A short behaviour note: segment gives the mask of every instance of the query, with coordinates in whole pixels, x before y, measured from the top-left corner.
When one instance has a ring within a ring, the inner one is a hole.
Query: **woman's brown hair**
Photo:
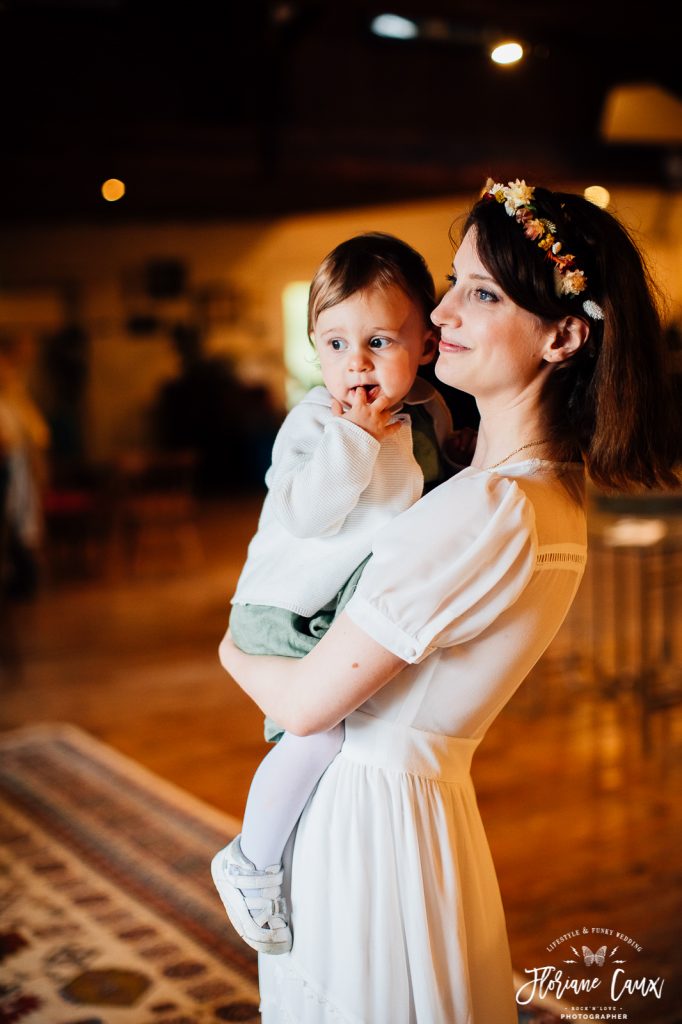
[[[475,227],[477,252],[485,267],[515,303],[548,322],[575,315],[590,325],[589,340],[572,358],[556,365],[548,380],[546,395],[557,453],[564,457],[581,457],[594,484],[606,490],[629,491],[644,488],[680,486],[674,467],[679,441],[678,413],[672,398],[672,382],[667,368],[658,293],[640,250],[624,226],[615,217],[578,195],[534,188],[534,216],[551,222],[564,251],[572,253],[587,279],[587,289],[577,295],[556,295],[553,264],[498,201],[484,197],[474,205],[463,225],[462,234]],[[603,310],[604,320],[589,318],[581,304],[589,298]]]

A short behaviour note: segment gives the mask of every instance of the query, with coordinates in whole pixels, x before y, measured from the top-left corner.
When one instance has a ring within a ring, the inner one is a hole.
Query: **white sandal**
[[[282,894],[283,870],[281,864],[260,870],[242,853],[239,834],[223,849],[214,856],[211,865],[212,877],[231,922],[242,939],[260,953],[279,954],[288,952],[292,946],[292,935],[289,927],[286,901]]]

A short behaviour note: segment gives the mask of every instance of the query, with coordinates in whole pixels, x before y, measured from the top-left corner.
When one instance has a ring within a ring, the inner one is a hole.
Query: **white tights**
[[[251,783],[245,811],[240,843],[242,852],[260,870],[280,863],[286,843],[309,797],[323,773],[340,750],[344,739],[344,727],[342,723],[328,731],[304,737],[299,737],[286,732],[260,764]]]

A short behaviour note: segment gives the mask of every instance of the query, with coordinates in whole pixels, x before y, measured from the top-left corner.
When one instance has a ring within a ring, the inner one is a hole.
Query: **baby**
[[[324,259],[310,286],[307,324],[315,346],[325,386],[313,388],[287,416],[276,437],[266,481],[268,492],[232,604],[229,628],[233,641],[247,653],[302,657],[313,648],[352,595],[378,530],[453,471],[442,450],[453,429],[446,402],[417,372],[434,357],[438,341],[429,317],[435,305],[434,282],[421,255],[391,234],[368,233],[344,241]],[[262,953],[285,953],[293,942],[282,888],[284,847],[313,789],[343,744],[343,723],[324,733],[303,737],[284,732],[266,718],[265,739],[278,741],[259,766],[250,787],[241,834],[212,859],[212,876],[233,926],[247,943]]]

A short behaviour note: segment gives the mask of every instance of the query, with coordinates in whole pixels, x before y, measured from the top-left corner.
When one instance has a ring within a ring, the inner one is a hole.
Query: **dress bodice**
[[[582,467],[530,459],[493,473],[469,467],[434,490],[387,526],[374,543],[373,555],[346,610],[356,624],[409,663],[404,670],[362,707],[364,713],[430,732],[479,739],[555,636],[575,596],[586,562],[586,523],[581,493]]]

